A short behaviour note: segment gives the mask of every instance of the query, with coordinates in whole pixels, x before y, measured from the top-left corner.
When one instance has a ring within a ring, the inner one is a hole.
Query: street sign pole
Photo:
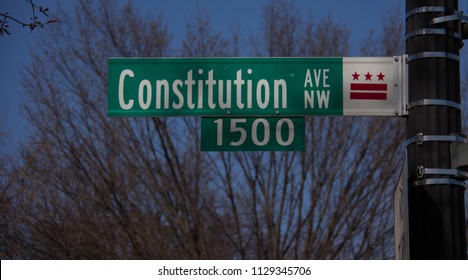
[[[437,1],[429,0],[406,0],[406,48],[408,56],[409,86],[409,100],[408,109],[409,113],[406,124],[409,183],[408,205],[409,209],[409,237],[410,259],[466,259],[465,214],[464,199],[466,172],[452,167],[450,145],[457,142],[466,142],[466,137],[461,134],[460,78],[459,65],[459,49],[462,43],[461,14],[458,10],[458,0]]]

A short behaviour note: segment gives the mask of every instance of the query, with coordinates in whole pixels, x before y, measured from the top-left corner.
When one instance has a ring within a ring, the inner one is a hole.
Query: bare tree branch
[[[23,27],[28,27],[31,33],[37,26],[42,28],[47,25],[53,23],[65,23],[57,19],[49,19],[45,21],[39,20],[37,13],[39,13],[48,18],[48,13],[49,9],[41,6],[37,6],[32,0],[26,0],[31,6],[31,12],[32,16],[30,17],[29,21],[20,20],[13,16],[8,13],[0,13],[0,36],[3,36],[4,34],[11,35],[11,33],[9,30],[10,27],[8,21],[9,19]]]

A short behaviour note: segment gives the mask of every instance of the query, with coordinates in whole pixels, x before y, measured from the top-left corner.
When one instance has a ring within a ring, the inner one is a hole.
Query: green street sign
[[[201,150],[206,151],[290,151],[303,150],[305,129],[304,116],[315,115],[386,116],[407,115],[406,97],[407,77],[406,64],[403,56],[387,57],[359,58],[354,57],[334,58],[110,58],[108,62],[108,117],[182,116],[202,116],[202,133]]]
[[[216,116],[220,117],[245,116],[291,116],[326,115],[389,116],[405,114],[404,97],[405,64],[402,57],[344,58],[113,58],[109,59],[108,88],[108,115],[112,117],[119,116]]]
[[[233,118],[217,118],[203,117],[201,124],[201,151],[300,151],[304,150],[305,144],[305,122],[304,117],[282,118],[257,118],[253,117],[241,118],[237,117]]]
[[[293,116],[316,115],[343,115],[343,83],[342,58],[110,58],[109,63],[108,96],[108,116]]]

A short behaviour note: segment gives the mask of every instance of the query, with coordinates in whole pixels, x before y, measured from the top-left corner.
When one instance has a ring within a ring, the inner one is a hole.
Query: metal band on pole
[[[462,35],[460,33],[440,28],[425,28],[421,29],[415,30],[406,34],[406,40],[416,36],[429,35],[444,35],[452,37],[460,40],[462,39]]]
[[[422,52],[413,54],[408,56],[408,62],[409,62],[420,59],[429,58],[445,58],[457,61],[458,61],[459,63],[460,59],[459,55],[447,52],[440,52],[433,51],[429,52]]]
[[[439,6],[426,6],[417,8],[411,10],[406,13],[406,18],[408,18],[414,15],[424,13],[429,13],[438,12],[442,13],[446,12],[446,11],[445,7]]]
[[[431,185],[452,185],[465,188],[466,190],[466,187],[465,182],[450,178],[430,178],[428,179],[424,179],[415,181],[411,184],[415,187],[419,187]]]
[[[418,100],[409,102],[407,106],[407,110],[409,110],[416,107],[423,106],[445,106],[461,110],[461,104],[449,100],[433,99],[424,99],[422,100]]]
[[[468,172],[462,170],[456,169],[451,169],[433,168],[429,168],[419,167],[417,171],[417,174],[418,178],[422,178],[426,175],[445,175],[452,176],[460,178],[464,180],[468,179]]]
[[[420,133],[415,136],[411,138],[409,138],[406,142],[406,146],[408,146],[415,143],[418,145],[424,144],[422,143],[426,142],[455,142],[466,143],[467,139],[466,137],[459,135],[424,135]]]
[[[432,20],[432,24],[437,24],[455,21],[467,22],[468,21],[468,17],[465,15],[463,15],[463,12],[459,11],[455,11],[454,14],[450,15],[443,16],[441,17],[435,18]]]

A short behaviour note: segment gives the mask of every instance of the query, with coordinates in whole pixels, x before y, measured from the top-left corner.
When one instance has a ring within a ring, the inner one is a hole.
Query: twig
[[[39,21],[38,16],[36,16],[36,11],[37,11],[47,17],[48,17],[48,8],[43,8],[42,6],[38,6],[31,0],[25,0],[31,4],[32,13],[32,17],[30,18],[30,22],[23,21],[9,15],[9,13],[0,13],[0,36],[3,36],[4,34],[11,35],[10,31],[8,30],[10,26],[8,24],[7,20],[10,19],[15,22],[19,24],[23,27],[29,27],[31,33],[37,26],[42,28],[46,25],[52,23],[63,23],[65,22],[55,19],[50,19],[44,22]]]

